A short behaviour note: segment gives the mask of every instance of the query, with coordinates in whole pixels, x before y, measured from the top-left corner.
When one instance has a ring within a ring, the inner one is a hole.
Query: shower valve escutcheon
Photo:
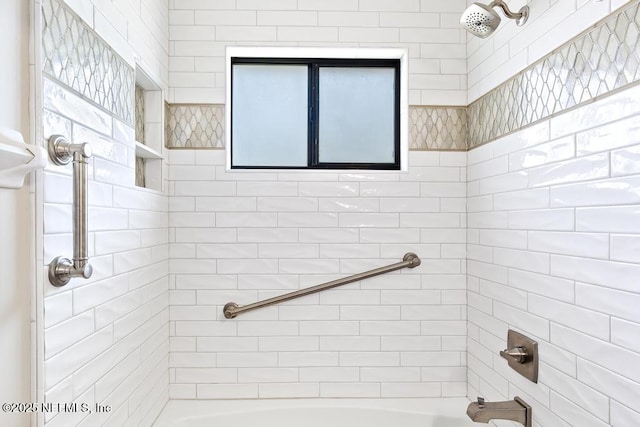
[[[500,352],[500,356],[507,360],[510,367],[523,376],[533,382],[537,383],[538,375],[538,365],[539,361],[538,352],[538,346],[537,342],[524,335],[509,329],[507,340],[507,349]]]

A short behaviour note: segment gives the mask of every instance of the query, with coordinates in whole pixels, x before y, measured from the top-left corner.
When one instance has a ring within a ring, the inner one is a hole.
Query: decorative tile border
[[[145,177],[146,167],[146,163],[145,159],[140,157],[136,157],[135,162],[135,185],[138,187],[146,187]]]
[[[135,75],[134,69],[112,50],[106,42],[101,38],[74,13],[68,7],[58,0],[42,0],[42,14],[43,18],[42,39],[43,48],[42,57],[43,72],[109,111],[129,124],[134,122],[133,112]]]
[[[224,105],[167,104],[166,117],[166,144],[168,148],[224,148]],[[466,150],[467,126],[466,107],[410,107],[409,111],[410,133],[410,150]]]
[[[473,103],[468,108],[470,128],[468,143],[470,149],[548,117],[640,80],[640,1],[635,2],[613,14],[585,33],[575,38]]]
[[[467,111],[466,107],[431,107],[413,106],[409,108],[409,122],[410,128],[409,133],[410,141],[409,146],[410,150],[466,150],[468,129],[467,118]]]
[[[171,104],[167,104],[166,109],[166,147],[171,148],[224,148],[224,105]]]
[[[135,140],[140,143],[145,144],[145,130],[144,126],[145,118],[145,92],[143,88],[139,85],[135,85],[135,100],[134,104],[135,114]]]

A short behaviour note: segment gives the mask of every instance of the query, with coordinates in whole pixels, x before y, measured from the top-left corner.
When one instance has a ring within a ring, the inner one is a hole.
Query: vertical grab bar
[[[67,165],[71,160],[73,168],[73,260],[59,256],[50,262],[48,276],[51,284],[58,287],[66,285],[71,278],[80,277],[87,279],[91,277],[93,270],[88,261],[88,198],[87,194],[88,182],[88,158],[92,156],[91,149],[88,143],[75,144],[69,143],[63,135],[52,135],[48,141],[48,149],[49,157],[55,165]]]

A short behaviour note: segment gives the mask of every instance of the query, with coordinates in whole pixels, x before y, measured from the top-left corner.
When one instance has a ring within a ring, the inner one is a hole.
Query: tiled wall
[[[468,103],[472,102],[496,87],[588,28],[620,7],[637,0],[590,0],[570,1],[538,0],[534,1],[512,0],[507,2],[511,10],[517,11],[526,4],[530,7],[530,18],[524,26],[518,27],[513,20],[509,20],[499,11],[502,21],[496,32],[488,39],[480,39],[468,34]],[[476,0],[467,0],[468,5]]]
[[[41,378],[45,402],[110,405],[112,410],[104,413],[56,412],[44,414],[45,426],[149,426],[168,399],[169,310],[168,305],[168,200],[165,194],[136,188],[134,184],[135,152],[133,113],[133,67],[125,59],[118,45],[109,45],[90,28],[105,28],[107,18],[102,7],[94,7],[88,2],[79,2],[73,5],[81,16],[89,15],[90,21],[86,22],[56,0],[45,0],[43,4],[42,107],[43,137],[58,133],[75,142],[89,142],[94,153],[89,164],[89,254],[94,273],[90,280],[74,279],[65,287],[55,288],[46,281],[46,266],[55,256],[72,256],[72,191],[71,166],[49,166],[43,173],[41,184],[43,208],[38,215],[43,224],[43,234],[39,236],[45,281],[43,288],[44,332],[43,370]],[[89,45],[93,52],[101,52],[100,65],[106,72],[91,74],[95,63],[84,59]],[[126,22],[138,23],[146,5],[141,10]],[[87,74],[102,78],[79,80],[78,76]],[[150,32],[154,28],[142,27],[135,32]],[[156,69],[151,74],[161,76],[162,70]],[[128,46],[129,52],[144,47]]]
[[[469,397],[483,396],[489,400],[500,400],[518,395],[533,406],[534,426],[640,426],[638,406],[640,399],[640,331],[638,274],[640,270],[640,228],[637,223],[640,210],[640,147],[637,135],[640,125],[640,85],[629,89],[472,150],[468,154],[468,239]],[[539,385],[533,384],[514,372],[497,353],[503,349],[509,326],[539,341],[540,361]]]
[[[468,107],[470,127],[468,144],[469,148],[482,144],[568,109],[588,102],[640,80],[640,49],[640,1],[633,1],[586,32],[576,37],[504,83]]]
[[[225,84],[224,69],[225,47],[229,45],[273,46],[399,47],[408,48],[410,58],[409,81],[409,103],[413,105],[466,105],[466,35],[459,25],[459,15],[465,6],[466,0],[433,1],[429,0],[273,0],[269,1],[245,0],[212,2],[208,0],[171,0],[169,5],[170,53],[169,77],[170,89],[169,103],[186,103],[221,104],[225,99]]]
[[[410,173],[384,172],[226,172],[224,150],[171,150],[170,155],[170,299],[171,311],[170,398],[380,397],[465,396],[466,390],[465,163],[466,153],[410,152]],[[223,319],[222,308],[228,301],[244,304],[399,261],[411,250],[422,258],[422,265],[248,313],[231,320]]]

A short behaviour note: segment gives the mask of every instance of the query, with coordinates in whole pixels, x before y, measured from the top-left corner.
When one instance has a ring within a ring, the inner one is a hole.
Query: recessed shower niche
[[[138,65],[136,71],[135,98],[135,180],[136,186],[155,190],[162,191],[162,180],[164,136],[163,130],[164,116],[164,98],[162,90]]]

